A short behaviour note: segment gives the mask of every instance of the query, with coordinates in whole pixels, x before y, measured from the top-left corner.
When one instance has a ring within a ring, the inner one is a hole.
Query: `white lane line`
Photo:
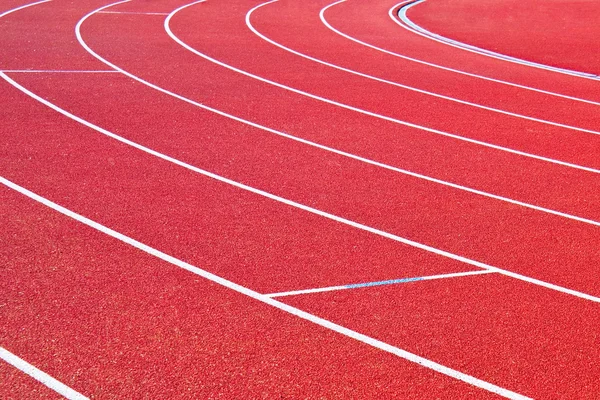
[[[329,147],[269,128],[243,120],[241,120],[233,116],[219,112],[219,114],[254,127],[294,141],[354,160],[370,165],[447,187],[522,207],[591,225],[600,227],[600,221],[593,220],[524,202],[501,196],[435,178],[392,166]],[[66,116],[83,124],[87,125],[87,121],[82,120],[70,113],[29,90],[11,78],[0,72],[0,77],[19,90],[39,102]],[[192,103],[202,108],[207,108],[200,104]],[[215,110],[208,108],[209,112]]]
[[[262,39],[286,51],[298,56],[323,65],[371,80],[430,96],[476,108],[513,117],[547,125],[558,127],[570,130],[598,135],[600,135],[600,131],[593,130],[547,120],[516,113],[467,101],[414,87],[366,74],[315,58],[287,47],[281,44],[261,33],[251,24],[251,14],[255,11],[264,6],[277,2],[279,0],[271,0],[257,6],[248,12],[246,16],[246,23],[250,30]],[[322,20],[323,9],[320,14]]]
[[[274,134],[285,138],[371,165],[437,184],[478,195],[561,217],[596,226],[600,226],[600,222],[574,215],[504,197],[431,177],[385,164],[313,142],[279,131],[254,123],[213,108],[204,105],[174,93],[150,83],[132,74],[109,62],[91,50],[83,40],[78,29],[77,36],[84,48],[100,61],[129,77],[151,88],[198,107],[236,121]],[[81,123],[86,123],[64,110],[35,94],[5,75],[0,73],[0,76],[16,88],[49,107],[60,113]]]
[[[467,51],[501,60],[514,63],[536,68],[572,76],[594,80],[600,80],[600,76],[594,74],[555,67],[539,63],[529,61],[483,49],[468,44],[453,40],[431,32],[423,28],[416,24],[407,17],[406,13],[408,9],[425,1],[426,0],[419,0],[404,6],[398,10],[398,16],[403,23],[413,32],[429,39],[457,48]]]
[[[227,64],[221,62],[208,56],[193,48],[174,35],[169,26],[170,19],[178,12],[190,6],[203,2],[204,0],[200,0],[178,8],[172,12],[165,21],[165,29],[171,38],[188,50],[201,57],[214,63],[257,80],[319,101],[363,114],[400,125],[417,129],[458,140],[505,152],[550,163],[567,167],[586,171],[598,174],[600,170],[593,168],[571,163],[529,153],[485,142],[430,128],[386,116],[344,104],[290,87],[247,72]],[[110,63],[106,63],[117,70],[119,68]],[[102,59],[98,55],[97,59]]]
[[[314,208],[230,179],[194,166],[149,148],[108,131],[68,112],[52,104],[21,87],[24,92],[29,93],[35,98],[62,114],[98,132],[125,144],[161,159],[218,181],[298,209],[383,237],[390,239],[394,241],[464,263],[495,272],[556,291],[595,302],[600,303],[600,298],[584,293],[502,269],[446,251],[402,237]],[[5,80],[12,81],[7,76],[0,73]],[[15,81],[15,87],[20,87]],[[126,2],[131,0],[123,0]]]
[[[377,286],[392,285],[411,282],[430,280],[444,279],[485,274],[495,273],[495,271],[485,270],[479,270],[466,272],[434,275],[409,278],[403,278],[381,281],[342,285],[290,291],[267,294],[265,295],[270,298],[317,293],[344,290]]]
[[[600,102],[575,97],[536,88],[507,81],[505,81],[452,68],[414,58],[382,48],[376,46],[353,37],[342,32],[333,27],[326,19],[324,15],[325,11],[334,6],[344,2],[347,0],[339,0],[325,7],[320,14],[322,22],[332,31],[347,39],[386,54],[409,61],[454,73],[500,84],[547,95],[598,106],[600,106]],[[394,18],[393,11],[403,4],[412,0],[407,0],[392,7],[389,12],[390,17],[397,23],[399,22]],[[404,28],[403,24],[399,24]]]
[[[0,72],[5,73],[119,73],[119,71],[113,70],[37,70],[22,69],[18,70],[0,70]]]
[[[138,12],[118,11],[101,11],[97,13],[104,14],[120,14],[141,15],[168,15],[168,13],[160,12]]]
[[[11,9],[6,11],[2,13],[0,13],[0,18],[4,17],[14,12],[22,10],[29,7],[48,2],[52,1],[50,0],[40,0],[42,1],[38,1],[31,3],[30,3]]]
[[[0,176],[0,183],[58,212],[129,245],[169,263],[230,289],[300,318],[320,326],[392,354],[440,373],[462,381],[490,392],[512,399],[527,399],[527,397],[447,367],[430,360],[339,325],[273,299],[178,259],[76,213],[32,192]]]
[[[88,398],[59,381],[5,349],[0,346],[0,358],[9,364],[33,378],[66,398],[72,400],[87,400]],[[4,179],[0,176],[0,182],[4,183]]]

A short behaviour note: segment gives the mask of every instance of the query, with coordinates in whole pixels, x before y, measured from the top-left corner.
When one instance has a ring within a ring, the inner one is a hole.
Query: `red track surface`
[[[0,288],[0,345],[84,395],[93,397],[210,398],[484,398],[493,394],[296,317],[155,258],[3,186],[1,192],[3,278]],[[377,114],[367,115],[278,87],[217,65],[179,46],[163,29],[165,15],[134,14],[142,12],[170,13],[187,1],[134,1],[107,9],[127,14],[93,14],[82,26],[83,41],[102,57],[131,74],[174,93],[268,128],[407,170],[550,209],[600,221],[600,175],[434,134],[377,117],[381,115],[493,144],[591,168],[600,168],[600,136],[503,115],[377,82],[310,61],[269,44],[249,30],[243,18],[259,1],[212,0],[179,11],[170,22],[174,34],[193,48],[228,65],[290,87]],[[121,143],[52,110],[3,80],[0,101],[2,134],[0,170],[3,177],[66,208],[172,256],[258,292],[265,293],[478,270],[473,266],[394,241],[217,181]],[[600,296],[596,266],[600,264],[600,227],[425,181],[304,144],[205,110],[147,86],[120,73],[7,72],[11,80],[68,112],[136,143],[215,174],[337,216],[509,271],[593,296]],[[599,303],[506,276],[492,274],[284,297],[282,301],[348,328],[511,391],[538,398],[593,398],[599,390],[598,343]],[[259,9],[250,17],[254,27],[269,38],[302,53],[367,74],[468,101],[596,131],[600,107],[484,81],[406,61],[357,44],[327,29],[318,18],[327,0],[303,4],[282,0]],[[448,64],[470,59],[462,68],[484,69],[488,75],[588,99],[598,99],[598,83],[489,59],[436,43],[403,30],[387,17],[388,0],[371,5],[352,0],[330,8],[325,15],[335,28],[378,46],[431,58],[430,47]],[[73,3],[53,0],[2,17],[0,70],[111,70],[81,47],[73,30],[82,17],[109,2],[96,0]],[[56,394],[9,365],[0,362],[1,396],[53,398]]]

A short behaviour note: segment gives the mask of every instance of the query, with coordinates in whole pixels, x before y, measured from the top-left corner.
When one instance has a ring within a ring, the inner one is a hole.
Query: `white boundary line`
[[[386,238],[429,252],[451,259],[508,276],[543,287],[594,302],[600,303],[600,298],[591,295],[502,269],[474,260],[402,237],[311,207],[273,194],[210,172],[179,160],[122,137],[91,123],[60,108],[32,93],[1,73],[0,74],[5,80],[14,82],[14,86],[27,93],[31,93],[32,97],[62,114],[100,133],[132,147],[161,159],[218,181],[298,209]],[[78,37],[80,37],[80,26],[87,18],[96,12],[92,11],[81,19],[76,27]],[[129,1],[131,0],[123,0],[103,7],[107,7]]]
[[[451,259],[508,276],[546,288],[594,302],[600,303],[600,298],[581,292],[563,287],[496,267],[408,239],[353,221],[293,201],[227,178],[199,168],[124,138],[97,126],[83,119],[58,108],[45,100],[41,99],[43,103],[60,112],[64,115],[80,123],[120,142],[197,173],[241,189],[328,219],[383,237],[429,252]],[[77,24],[75,29],[76,35],[82,46],[98,59],[119,70],[119,68],[105,60],[91,50],[82,39],[80,29],[85,20],[100,10],[131,1],[129,0],[123,0],[106,5],[85,15]],[[125,75],[130,76],[139,81],[146,82],[124,71]],[[11,79],[4,75],[4,79]]]
[[[282,137],[295,141],[329,152],[377,167],[426,181],[491,199],[500,201],[564,218],[591,225],[600,227],[600,222],[590,219],[527,203],[475,189],[445,181],[392,166],[326,146],[300,138],[243,120],[238,120],[253,127],[264,130]],[[21,85],[0,71],[0,77],[22,92],[52,109],[76,121],[89,126],[86,121],[82,120],[69,112],[48,101]],[[227,117],[237,120],[237,118],[226,114]],[[207,108],[199,104],[195,104],[203,108]],[[219,114],[224,115],[220,111]]]
[[[169,263],[230,289],[300,318],[320,326],[392,354],[414,363],[488,391],[512,399],[527,399],[527,397],[473,377],[442,365],[417,355],[362,334],[278,301],[185,262],[169,255],[109,228],[59,205],[28,190],[0,176],[0,183],[58,212],[129,245]]]
[[[404,121],[347,105],[290,87],[258,76],[221,62],[202,53],[188,45],[173,34],[169,27],[169,22],[173,15],[182,10],[190,6],[203,2],[204,0],[200,0],[181,7],[172,12],[165,21],[165,29],[172,38],[183,47],[195,54],[214,63],[239,73],[280,88],[342,108],[397,124],[421,130],[443,136],[509,153],[550,163],[594,173],[599,174],[600,170],[533,154],[493,144],[430,128]],[[113,68],[120,69],[113,64],[104,61]],[[99,59],[101,59],[98,55],[94,55]],[[134,75],[123,72],[130,76]],[[141,82],[142,80],[136,79]]]
[[[28,375],[66,398],[72,400],[88,400],[88,398],[59,381],[5,349],[0,346],[0,358],[17,369]],[[4,183],[4,179],[0,176],[0,182]]]
[[[388,80],[363,73],[334,64],[302,53],[287,47],[281,44],[261,33],[251,24],[251,14],[255,11],[264,6],[277,2],[279,0],[270,0],[250,10],[246,16],[246,23],[250,30],[262,39],[286,51],[298,56],[323,65],[345,72],[371,80],[437,98],[480,109],[534,122],[575,131],[593,134],[600,135],[600,131],[583,128],[516,113],[460,99],[421,89],[411,86]],[[323,21],[322,15],[325,8],[320,13],[321,21]]]
[[[420,59],[414,58],[369,44],[342,32],[333,27],[325,18],[323,12],[336,5],[346,2],[346,0],[340,0],[325,7],[322,11],[322,21],[329,29],[351,41],[395,57],[450,72],[504,85],[510,86],[547,95],[598,106],[600,106],[600,102],[580,98],[553,92],[541,89],[480,75],[428,62]],[[393,15],[393,11],[401,5],[412,0],[406,0],[392,7],[389,12],[390,17],[398,24]],[[406,29],[402,24],[399,25]]]
[[[600,80],[600,76],[594,74],[560,68],[521,59],[498,53],[447,38],[429,31],[412,22],[406,15],[406,11],[414,6],[426,1],[424,0],[419,0],[404,6],[398,10],[398,17],[411,31],[429,39],[454,47],[467,51],[489,57],[505,61],[554,72],[563,74],[597,81]]]
[[[376,287],[429,280],[446,279],[460,277],[486,274],[495,273],[495,271],[485,270],[477,270],[477,271],[443,274],[410,278],[402,278],[383,281],[344,285],[333,286],[299,290],[290,291],[267,294],[265,295],[272,298],[297,295],[319,293],[324,292],[355,289],[359,288]]]

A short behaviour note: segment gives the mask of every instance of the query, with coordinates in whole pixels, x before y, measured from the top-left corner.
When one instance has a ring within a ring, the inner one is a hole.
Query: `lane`
[[[600,51],[600,47],[595,39],[599,34],[595,18],[600,14],[600,9],[596,3],[592,2],[571,3],[566,1],[552,3],[537,1],[525,6],[518,1],[508,0],[497,2],[489,7],[484,7],[472,1],[449,2],[443,1],[426,1],[410,8],[407,15],[410,20],[423,28],[446,37],[475,46],[526,60],[587,73],[600,74],[600,59],[597,55]],[[498,35],[499,31],[507,34]]]
[[[476,372],[490,381],[534,398],[594,398],[599,388],[600,369],[596,361],[598,357],[598,306],[574,299],[549,295],[535,288],[493,273],[475,278],[437,280],[351,290],[285,297],[281,300],[390,342],[427,354],[430,358],[466,371]]]
[[[487,81],[420,64],[384,53],[352,41],[336,32],[327,20],[330,1],[313,1],[300,5],[290,1],[280,0],[262,6],[251,13],[247,18],[256,31],[267,39],[307,56],[380,79],[411,87],[417,90],[425,90],[437,95],[453,97],[456,101],[466,101],[481,106],[494,108],[500,111],[519,114],[516,118],[530,117],[592,129],[598,129],[598,119],[599,105],[588,104]],[[330,49],[343,49],[337,51]]]
[[[525,265],[540,274],[548,262],[538,261],[546,250],[569,263],[572,268],[574,264],[587,265],[588,257],[596,257],[595,232],[585,233],[575,226],[573,231],[559,223],[558,231],[565,231],[564,236],[578,241],[584,250],[578,255],[571,253],[571,244],[566,252],[563,238],[558,241],[552,232],[538,232],[523,222],[517,222],[527,217],[520,213],[516,216],[495,218],[494,212],[512,213],[513,210],[492,209],[488,205],[474,206],[478,214],[465,218],[456,212],[453,204],[448,202],[447,194],[429,195],[430,199],[414,198],[408,194],[401,200],[410,212],[402,213],[397,204],[390,204],[389,198],[400,199],[398,192],[383,175],[370,175],[360,178],[363,169],[357,166],[350,168],[356,178],[352,180],[355,192],[345,190],[348,185],[338,172],[345,173],[347,163],[339,160],[339,172],[331,170],[331,163],[315,161],[309,163],[312,168],[321,168],[316,172],[308,170],[300,171],[296,166],[300,164],[291,158],[295,154],[288,149],[285,159],[290,161],[289,168],[279,168],[289,176],[273,180],[272,166],[259,168],[253,164],[243,163],[243,168],[252,171],[254,180],[260,172],[264,170],[265,178],[251,181],[266,188],[280,195],[310,204],[345,217],[351,216],[356,219],[395,232],[409,233],[411,237],[420,237],[462,250],[480,257],[480,252],[504,265]],[[507,229],[513,222],[489,225],[496,219],[510,222],[511,218],[516,221],[512,231],[521,233],[507,241]],[[514,260],[507,261],[507,254],[515,253],[515,245],[518,241],[522,249],[539,248],[541,252],[520,251]],[[238,171],[234,178],[248,182],[248,172]],[[484,243],[493,234],[499,244],[492,245]],[[292,186],[292,181],[303,179],[301,186]],[[487,233],[483,234],[473,226],[485,227]],[[428,188],[416,189],[422,193],[427,193]],[[369,182],[358,188],[356,182]],[[444,208],[448,210],[448,215],[439,213]],[[564,274],[553,269],[556,277]],[[363,204],[369,204],[371,208],[357,207]],[[425,228],[428,219],[432,221],[429,228]],[[407,187],[408,183],[400,183],[398,187]],[[581,277],[577,275],[577,285],[581,284]],[[559,279],[575,279],[573,275]],[[447,228],[440,228],[440,220]],[[333,187],[332,183],[339,184],[340,188]],[[390,220],[389,215],[399,215]],[[546,225],[546,219],[539,224]],[[146,104],[152,101],[142,100]],[[459,199],[458,204],[465,203]],[[142,98],[136,93],[136,98]],[[305,181],[310,176],[310,182]],[[75,87],[80,85],[66,85]]]
[[[369,112],[373,112],[384,118],[396,118],[414,124],[453,133],[465,137],[534,154],[596,168],[599,158],[594,150],[599,148],[600,136],[576,133],[556,127],[523,120],[457,103],[402,89],[320,65],[266,43],[248,31],[242,31],[247,10],[237,2],[225,3],[211,6],[207,3],[199,3],[181,10],[174,16],[172,26],[174,37],[191,47],[220,61],[261,78],[299,90],[335,102],[338,107],[354,107]],[[206,28],[201,32],[187,28],[199,18],[206,19]],[[209,38],[210,32],[221,32],[217,38]],[[557,139],[565,144],[559,148],[553,145]],[[249,57],[250,51],[263,57]],[[235,31],[235,40],[229,39]],[[279,60],[275,64],[268,60]],[[469,115],[469,119],[464,118],[465,113]]]
[[[326,18],[334,27],[351,36],[387,50],[443,66],[550,91],[596,101],[600,100],[597,82],[510,63],[457,49],[415,34],[403,28],[389,16],[390,9],[397,9],[398,0],[380,0],[368,3],[353,0],[349,0],[328,9]]]
[[[200,278],[130,247],[65,217],[3,186],[0,191],[3,222],[11,234],[2,255],[9,258],[4,275],[13,283],[0,292],[6,305],[0,314],[3,326],[1,344],[8,345],[92,397],[267,397],[284,394],[291,397],[365,395],[387,394],[412,397],[447,396],[488,397],[485,392],[325,330]],[[0,393],[8,394],[11,388],[3,384]],[[25,392],[29,398],[35,392]]]

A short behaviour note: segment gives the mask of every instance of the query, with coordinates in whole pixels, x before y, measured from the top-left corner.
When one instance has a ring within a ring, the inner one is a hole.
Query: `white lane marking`
[[[350,40],[362,45],[384,53],[389,55],[409,61],[454,73],[492,82],[538,93],[593,105],[600,106],[600,102],[575,97],[523,85],[472,73],[444,66],[408,56],[385,49],[376,46],[365,42],[346,34],[333,27],[326,19],[323,12],[334,6],[344,2],[347,0],[340,0],[325,7],[320,13],[322,22],[330,29],[334,32]],[[396,19],[393,15],[393,11],[401,5],[412,0],[407,0],[392,7],[389,12],[390,17],[397,23]],[[400,23],[403,28],[405,27]]]
[[[413,32],[429,39],[454,47],[467,51],[505,61],[554,72],[572,76],[594,80],[600,80],[600,76],[594,74],[560,68],[521,59],[498,53],[447,38],[429,31],[416,24],[406,16],[406,11],[412,7],[426,1],[424,0],[419,0],[415,2],[404,6],[398,11],[398,16],[403,23]]]
[[[31,3],[30,3],[11,9],[6,11],[2,13],[0,13],[0,18],[4,17],[14,12],[19,11],[23,9],[51,1],[52,0],[40,0],[42,1],[38,1]]]
[[[388,80],[363,73],[315,58],[287,47],[281,44],[261,33],[251,24],[251,14],[263,6],[277,2],[279,0],[270,0],[259,5],[248,12],[246,16],[246,23],[250,30],[262,39],[286,51],[298,56],[320,64],[358,76],[411,91],[430,96],[484,110],[530,121],[580,132],[588,133],[596,135],[600,135],[600,131],[583,128],[516,113],[483,105],[425,90]],[[322,9],[320,15],[322,21]]]
[[[120,14],[141,15],[168,15],[168,13],[160,12],[141,12],[121,11],[100,11],[99,14]]]
[[[235,181],[189,164],[122,137],[63,110],[21,87],[23,91],[62,114],[98,132],[125,144],[169,162],[218,181],[298,209],[383,237],[429,252],[487,270],[495,272],[553,290],[591,301],[600,303],[600,298],[584,293],[505,270],[433,247],[368,226],[282,197],[242,183]],[[0,73],[5,80],[12,81],[7,76]],[[120,4],[131,0],[124,0],[115,4]],[[85,17],[93,15],[93,11]],[[15,81],[15,87],[20,87]]]
[[[39,369],[0,346],[0,358],[9,364],[33,378],[66,398],[72,400],[87,400],[88,398],[76,391]],[[4,183],[4,179],[0,176],[0,182]]]
[[[407,122],[354,107],[293,88],[244,71],[230,65],[221,62],[206,55],[191,47],[174,35],[169,26],[169,22],[176,13],[190,6],[203,2],[204,0],[200,0],[181,7],[172,12],[165,21],[165,29],[172,38],[183,47],[197,55],[214,63],[239,73],[269,84],[304,96],[365,115],[384,120],[397,124],[417,129],[462,141],[501,151],[554,164],[598,174],[600,170],[593,168],[571,163],[529,153],[473,139]],[[107,64],[116,69],[119,68],[108,62]],[[98,55],[97,59],[102,59]]]
[[[119,73],[119,71],[113,70],[39,70],[22,69],[18,70],[0,70],[0,72],[5,73]]]
[[[512,399],[527,399],[527,397],[473,377],[407,351],[344,327],[273,299],[178,259],[74,212],[30,191],[0,176],[0,183],[52,209],[116,239],[132,246],[144,252],[199,276],[295,316],[320,326],[392,354],[435,371],[496,394]]]
[[[520,201],[486,192],[435,178],[392,166],[326,146],[278,131],[226,114],[219,112],[219,114],[259,129],[264,130],[279,136],[329,152],[370,165],[437,184],[484,197],[508,203],[545,213],[572,220],[591,225],[600,227],[600,221],[593,220]],[[87,125],[87,121],[82,120],[70,113],[29,90],[1,72],[0,76],[11,85],[39,102],[60,113],[83,124]],[[203,105],[197,103],[191,103],[205,109]],[[207,110],[215,112],[213,109],[207,108]]]
[[[266,294],[266,296],[271,298],[288,296],[317,293],[333,291],[346,290],[360,288],[372,287],[388,285],[392,285],[404,283],[421,281],[453,278],[460,277],[486,274],[495,273],[495,271],[485,270],[476,270],[478,271],[473,271],[457,273],[441,274],[437,275],[425,276],[410,278],[402,278],[383,281],[361,283],[357,284],[351,284],[307,289]]]

